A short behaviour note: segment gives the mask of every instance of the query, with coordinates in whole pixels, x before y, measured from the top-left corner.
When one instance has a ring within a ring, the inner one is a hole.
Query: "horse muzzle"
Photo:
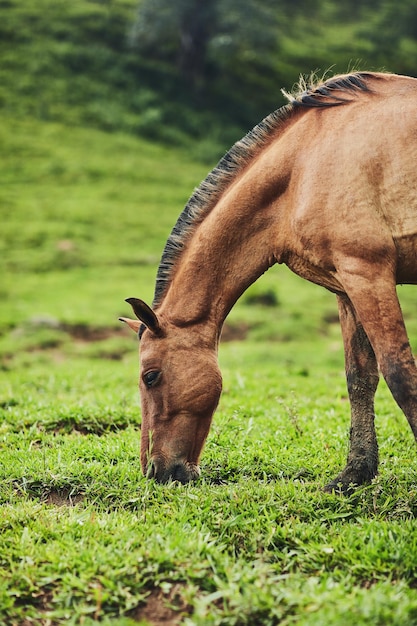
[[[198,466],[184,461],[176,460],[170,464],[161,459],[155,458],[150,460],[146,469],[146,477],[149,479],[153,479],[159,483],[166,483],[170,481],[177,481],[184,484],[197,479],[200,475],[200,470]]]

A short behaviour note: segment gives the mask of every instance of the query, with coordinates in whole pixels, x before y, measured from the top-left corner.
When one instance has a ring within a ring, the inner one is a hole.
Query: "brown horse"
[[[378,449],[374,425],[374,397],[379,377],[378,367],[417,437],[417,373],[396,291],[396,283],[417,283],[417,79],[381,73],[353,73],[321,82],[290,98],[290,103],[268,116],[229,151],[191,197],[167,241],[158,272],[153,309],[137,298],[128,299],[138,320],[120,318],[140,335],[142,421],[141,461],[144,472],[158,481],[178,480],[184,483],[199,476],[199,459],[221,391],[221,376],[217,363],[217,349],[223,323],[233,305],[250,284],[275,263],[283,263],[300,276],[336,293],[345,350],[347,384],[351,408],[351,437],[346,468],[325,488],[346,490],[369,481],[377,474]]]

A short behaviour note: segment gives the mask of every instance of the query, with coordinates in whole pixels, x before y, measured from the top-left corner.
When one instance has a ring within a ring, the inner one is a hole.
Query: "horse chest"
[[[315,263],[303,256],[293,253],[288,254],[283,262],[286,264],[289,269],[302,278],[316,284],[326,288],[333,292],[342,292],[343,289],[336,276],[336,270],[331,267],[327,267]]]

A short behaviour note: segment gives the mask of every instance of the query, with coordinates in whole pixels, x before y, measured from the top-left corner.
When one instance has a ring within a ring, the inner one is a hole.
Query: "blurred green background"
[[[71,2],[60,0],[1,0],[0,5],[0,104],[4,113],[17,117],[99,128],[109,131],[119,130],[176,145],[205,140],[201,156],[210,159],[236,139],[262,117],[283,103],[280,87],[290,88],[302,73],[333,71],[339,73],[354,68],[373,70],[380,69],[414,75],[417,65],[417,4],[411,0],[351,0],[347,2],[332,0],[211,0],[78,0]]]
[[[345,72],[350,69],[381,69],[413,75],[417,67],[417,5],[409,0],[359,0],[343,3],[327,0],[210,0],[75,0],[0,0],[0,147],[1,169],[0,202],[0,353],[5,357],[6,369],[21,348],[26,354],[37,347],[67,344],[69,339],[97,339],[111,343],[110,354],[115,354],[113,332],[123,342],[124,332],[117,330],[117,316],[128,312],[123,298],[134,295],[151,301],[156,269],[165,240],[191,192],[228,147],[269,112],[285,103],[279,88],[291,89],[301,73]],[[235,337],[248,332],[259,338],[289,339],[295,334],[299,338],[336,321],[333,296],[282,272],[278,287],[274,269],[252,288],[229,318],[235,325]],[[280,307],[280,326],[276,325],[276,306]]]

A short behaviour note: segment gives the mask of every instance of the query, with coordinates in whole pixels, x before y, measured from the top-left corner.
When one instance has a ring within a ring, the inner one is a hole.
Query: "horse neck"
[[[237,300],[248,287],[273,264],[277,262],[280,251],[280,226],[282,210],[282,195],[288,184],[288,160],[286,169],[278,168],[273,149],[249,168],[228,188],[208,215],[194,231],[177,263],[168,289],[158,311],[176,326],[202,326],[210,328],[212,338],[218,339],[225,318]]]

